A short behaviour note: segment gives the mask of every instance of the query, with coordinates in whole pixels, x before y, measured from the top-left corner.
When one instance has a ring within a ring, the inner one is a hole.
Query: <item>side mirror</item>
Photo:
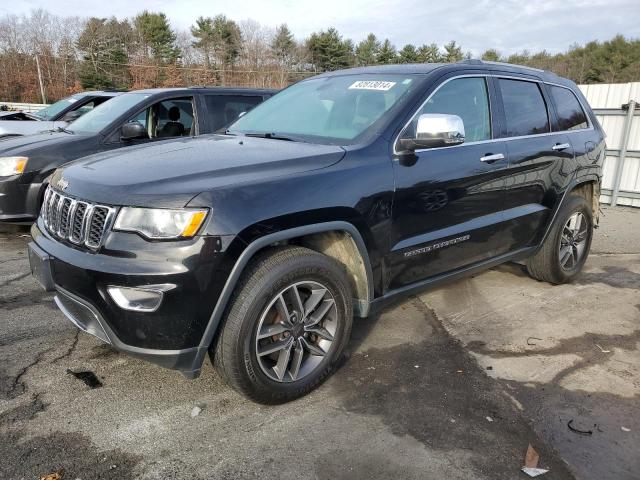
[[[465,133],[463,121],[459,116],[446,114],[421,114],[418,118],[416,127],[415,138],[402,138],[399,142],[401,149],[405,151],[413,151],[419,148],[434,148],[462,144],[465,139]]]
[[[84,113],[78,110],[74,110],[76,111],[71,111],[66,113],[60,120],[64,122],[70,123],[81,117]]]
[[[145,126],[137,121],[125,123],[122,127],[121,134],[121,140],[128,141],[138,139],[144,139],[148,138],[148,133]]]

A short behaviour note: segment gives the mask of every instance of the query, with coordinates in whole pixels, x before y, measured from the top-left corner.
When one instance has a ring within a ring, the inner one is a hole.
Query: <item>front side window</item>
[[[587,118],[585,113],[573,92],[568,89],[554,86],[550,86],[551,96],[555,104],[558,116],[558,130],[562,131],[567,130],[575,130],[588,128]]]
[[[233,123],[229,128],[229,133],[254,134],[275,134],[318,143],[341,144],[349,144],[361,135],[370,132],[392,115],[392,110],[399,106],[422,81],[419,75],[408,75],[372,73],[362,74],[320,77],[302,81],[282,91],[256,107]]]
[[[508,137],[531,135],[550,132],[546,105],[538,84],[534,82],[506,79],[499,79],[499,84],[503,102],[506,120],[507,134]]]
[[[419,114],[446,114],[459,116],[463,121],[465,132],[465,142],[473,142],[491,139],[491,118],[486,80],[482,77],[470,77],[451,80],[440,87],[423,106],[413,119],[403,136],[411,138],[415,136],[415,130]]]
[[[130,118],[127,122],[137,122],[143,125],[147,132],[148,138],[165,138],[183,136],[195,135],[195,128],[192,97],[181,98],[165,100],[154,104]]]
[[[205,102],[207,106],[208,118],[212,125],[212,130],[216,131],[232,123],[255,106],[262,102],[262,96],[226,95],[205,95]]]

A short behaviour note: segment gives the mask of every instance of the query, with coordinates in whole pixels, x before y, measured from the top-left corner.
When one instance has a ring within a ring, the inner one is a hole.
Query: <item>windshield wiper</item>
[[[57,132],[63,132],[69,134],[73,134],[75,133],[71,130],[67,129],[63,127],[57,127],[57,129],[52,131]]]
[[[259,133],[246,133],[243,135],[250,137],[254,137],[271,139],[287,141],[298,141],[296,139],[271,132],[263,132]]]

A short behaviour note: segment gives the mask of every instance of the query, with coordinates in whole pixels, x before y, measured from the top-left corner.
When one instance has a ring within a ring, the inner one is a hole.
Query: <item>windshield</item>
[[[51,105],[45,108],[31,114],[43,120],[48,120],[53,119],[61,112],[77,101],[81,98],[81,96],[75,95],[58,101]]]
[[[98,133],[123,114],[149,96],[148,94],[136,93],[126,93],[115,97],[93,109],[68,125],[68,129],[76,133]]]
[[[334,76],[310,79],[291,86],[253,109],[233,123],[228,129],[228,133],[257,134],[265,134],[269,136],[310,138],[310,141],[346,144],[360,136],[385,117],[392,108],[408,97],[408,92],[417,86],[420,77],[413,75],[379,74]]]

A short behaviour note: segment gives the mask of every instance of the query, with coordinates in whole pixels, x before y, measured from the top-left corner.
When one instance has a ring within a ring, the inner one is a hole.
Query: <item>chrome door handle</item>
[[[557,144],[552,147],[553,150],[556,151],[561,151],[570,148],[570,144],[566,143],[561,143],[563,144]]]
[[[483,162],[491,163],[497,161],[497,160],[501,160],[505,158],[503,154],[499,153],[500,154],[488,154],[480,158],[480,161]]]

